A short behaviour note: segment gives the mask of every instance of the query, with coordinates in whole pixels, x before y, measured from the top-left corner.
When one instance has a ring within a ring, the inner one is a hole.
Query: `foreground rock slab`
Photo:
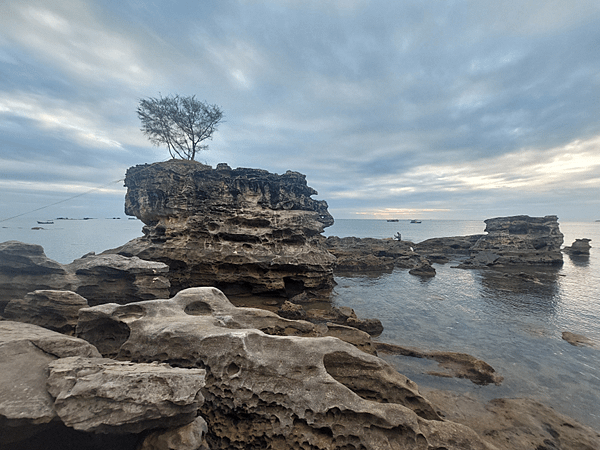
[[[137,364],[100,358],[69,357],[56,360],[49,363],[48,391],[55,399],[54,408],[61,421],[66,425],[77,430],[100,433],[139,433],[144,430],[158,427],[165,428],[187,425],[195,420],[198,409],[204,400],[199,390],[204,386],[205,371],[201,369],[189,369],[173,368],[165,364]]]
[[[325,239],[321,234],[324,228],[334,223],[326,202],[311,199],[317,192],[308,186],[304,175],[290,171],[280,175],[257,169],[233,168],[221,163],[215,169],[194,161],[171,160],[166,162],[132,167],[127,172],[125,183],[127,187],[125,210],[128,215],[136,216],[145,223],[144,236],[109,252],[167,263],[170,268],[168,276],[172,286],[172,295],[182,289],[197,286],[216,286],[231,295],[246,293],[260,294],[269,293],[289,298],[304,291],[314,295],[327,295],[333,286],[333,266],[335,259],[323,245]]]
[[[288,335],[315,325],[300,321],[287,320],[267,311],[234,307],[219,290],[211,288],[195,288],[181,291],[172,299],[141,302],[122,306],[109,304],[81,310],[77,334],[97,345],[103,353],[109,353],[120,359],[142,362],[160,361],[186,367],[206,369],[205,402],[200,411],[208,424],[207,441],[212,448],[244,449],[251,448],[294,449],[345,449],[349,448],[378,449],[444,448],[449,449],[487,449],[492,448],[468,428],[451,422],[442,421],[429,402],[420,395],[414,383],[398,373],[386,362],[338,339],[327,337],[308,338]],[[265,324],[269,322],[278,335],[268,334],[257,329],[269,331]]]

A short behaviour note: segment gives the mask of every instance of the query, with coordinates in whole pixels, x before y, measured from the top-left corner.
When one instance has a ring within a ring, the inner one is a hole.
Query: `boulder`
[[[48,393],[55,399],[53,407],[61,421],[69,427],[82,431],[100,433],[139,433],[147,429],[177,427],[192,423],[203,400],[200,390],[204,386],[205,369],[194,369],[174,368],[164,364],[137,364],[100,358],[69,357],[50,362],[47,384]]]
[[[424,261],[415,268],[409,270],[409,274],[426,278],[434,277],[436,274],[435,268],[432,267],[428,262]]]
[[[0,435],[4,444],[25,439],[45,429],[49,423],[57,418],[52,397],[48,393],[46,385],[48,375],[47,364],[59,358],[74,356],[101,357],[95,347],[83,340],[65,335],[30,324],[8,321],[0,321]]]
[[[287,319],[298,320],[303,320],[307,318],[307,313],[301,305],[292,303],[292,302],[286,300],[281,306],[277,312],[280,316]]]
[[[595,342],[583,335],[566,331],[562,333],[562,339],[566,341],[570,344],[574,346],[579,346],[596,347]]]
[[[165,298],[169,296],[170,284],[166,276],[169,269],[167,265],[159,262],[146,261],[136,257],[127,257],[120,255],[96,255],[92,254],[76,260],[64,267],[75,275],[76,281],[73,290],[87,299],[91,307],[98,304],[113,302],[121,304],[125,304],[130,302],[158,298]]]
[[[6,305],[10,300],[22,298],[29,292],[39,289],[70,289],[72,281],[67,271],[61,264],[46,257],[43,249],[40,245],[27,244],[16,241],[7,241],[0,244],[0,315],[3,314]]]
[[[465,268],[488,266],[553,265],[561,265],[563,261],[562,257],[561,248],[563,241],[563,235],[560,231],[557,216],[533,217],[523,215],[521,216],[502,217],[485,220],[487,235],[481,236],[470,249],[471,260],[467,260],[458,267]],[[484,253],[485,257],[478,257],[479,253]]]
[[[180,291],[173,299],[148,301],[125,305],[107,304],[81,310],[77,333],[119,359],[140,362],[170,362],[182,367],[201,367],[208,370],[201,413],[208,423],[207,441],[212,448],[244,449],[249,448],[287,449],[292,448],[335,449],[349,448],[378,449],[412,448],[487,449],[491,448],[469,428],[442,420],[428,402],[419,393],[416,384],[398,373],[384,361],[336,338],[328,337],[307,338],[293,335],[315,326],[306,322],[285,320],[267,311],[234,307],[221,292],[213,288],[196,288]],[[104,345],[108,338],[113,340],[111,345]]]
[[[89,306],[87,300],[79,295],[71,291],[49,290],[37,290],[27,294],[24,298],[11,300],[7,305],[4,312],[4,317],[10,320],[28,323],[36,325],[65,334],[74,335],[77,322],[79,309]]]
[[[90,305],[108,302],[125,303],[142,300],[168,297],[170,290],[169,280],[165,277],[169,267],[164,263],[145,261],[136,257],[127,257],[119,255],[97,255],[90,253],[68,265],[63,265],[46,257],[43,248],[38,245],[27,244],[16,241],[8,241],[0,244],[0,315],[4,316],[4,311],[9,301],[22,302],[27,293],[38,290],[73,291],[87,299]],[[17,313],[14,309],[9,314]]]
[[[335,259],[324,247],[323,229],[333,224],[333,219],[327,210],[327,202],[311,199],[317,192],[308,186],[304,175],[290,171],[280,175],[257,169],[232,169],[222,163],[215,169],[194,161],[171,160],[166,162],[132,167],[127,172],[125,183],[127,187],[125,210],[128,215],[134,215],[145,223],[144,236],[108,252],[166,263],[170,269],[168,275],[171,285],[171,295],[186,287],[203,286],[216,286],[231,295],[250,293],[278,295],[289,298],[305,291],[312,296],[328,295],[333,286],[333,266]]]

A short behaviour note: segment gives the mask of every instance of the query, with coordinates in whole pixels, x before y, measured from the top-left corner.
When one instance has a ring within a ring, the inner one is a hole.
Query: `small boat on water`
[[[399,222],[399,219],[388,219],[385,221],[390,222]]]
[[[411,221],[410,219],[410,223],[421,223],[421,220],[416,219],[412,219]]]
[[[52,221],[37,221],[38,224],[54,224],[54,222]]]

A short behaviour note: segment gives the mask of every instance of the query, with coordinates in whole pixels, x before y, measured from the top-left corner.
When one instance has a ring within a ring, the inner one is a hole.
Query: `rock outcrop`
[[[560,231],[557,216],[533,217],[523,216],[502,217],[485,220],[487,235],[482,236],[469,250],[471,258],[459,266],[463,268],[495,266],[497,267],[527,265],[558,265],[562,264],[561,246],[563,242],[563,235]]]
[[[89,306],[87,300],[81,296],[71,291],[49,290],[37,290],[27,294],[24,298],[11,300],[7,305],[4,312],[4,317],[10,320],[15,321],[28,323],[36,325],[68,335],[74,335],[78,318],[78,313],[81,308]]]
[[[569,248],[569,246],[563,248],[563,251],[568,254],[574,256],[589,256],[591,247],[589,243],[591,239],[584,238],[582,239],[576,239]]]
[[[165,362],[191,368],[206,368],[205,402],[200,411],[208,424],[207,440],[211,448],[332,449],[356,448],[371,449],[421,448],[470,449],[491,449],[488,445],[467,427],[441,420],[434,409],[419,393],[416,385],[379,358],[365,353],[346,343],[330,337],[305,338],[294,335],[303,328],[315,326],[301,321],[289,321],[267,311],[234,307],[221,292],[213,288],[195,288],[182,291],[170,300],[155,300],[126,305],[107,304],[81,310],[77,334],[98,346],[103,354],[138,362]]]
[[[147,261],[134,257],[127,257],[119,255],[99,255],[89,254],[67,265],[63,265],[48,258],[41,246],[14,241],[0,242],[0,315],[4,315],[4,311],[8,302],[22,300],[28,293],[38,290],[49,290],[72,291],[84,297],[90,305],[111,302],[122,304],[135,301],[157,298],[165,298],[169,296],[170,288],[169,280],[165,277],[169,267],[162,263]]]
[[[174,434],[193,438],[202,443],[202,422],[197,421],[198,410],[203,400],[200,390],[204,386],[205,373],[203,369],[174,368],[165,364],[147,363],[136,364],[102,358],[96,348],[86,341],[58,333],[33,325],[9,321],[0,321],[0,449],[39,449],[72,448],[90,449],[117,448],[125,450],[134,450],[140,438],[139,433],[145,430],[155,430],[154,444],[146,449],[167,450],[175,448],[158,445]],[[191,448],[180,446],[181,450],[196,450]],[[110,434],[115,438],[98,438]]]
[[[170,268],[168,276],[172,286],[172,294],[184,288],[198,286],[216,286],[231,295],[245,293],[282,295],[289,298],[304,291],[312,295],[329,292],[333,285],[333,266],[335,259],[323,245],[324,238],[321,234],[324,228],[333,224],[333,217],[327,212],[327,202],[311,199],[317,192],[306,184],[305,175],[290,171],[280,175],[257,169],[232,169],[225,164],[219,164],[216,169],[193,161],[172,160],[167,162],[133,167],[128,170],[125,182],[127,189],[125,212],[136,216],[147,225],[143,228],[144,236],[110,252],[166,263]]]

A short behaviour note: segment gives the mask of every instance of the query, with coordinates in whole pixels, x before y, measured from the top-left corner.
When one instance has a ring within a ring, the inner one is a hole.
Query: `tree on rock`
[[[196,100],[195,96],[185,97],[177,95],[164,97],[141,99],[136,112],[142,123],[141,130],[155,146],[166,145],[172,158],[194,160],[197,153],[201,150],[207,149],[208,145],[200,145],[204,141],[210,139],[223,117],[223,113],[219,106]]]

